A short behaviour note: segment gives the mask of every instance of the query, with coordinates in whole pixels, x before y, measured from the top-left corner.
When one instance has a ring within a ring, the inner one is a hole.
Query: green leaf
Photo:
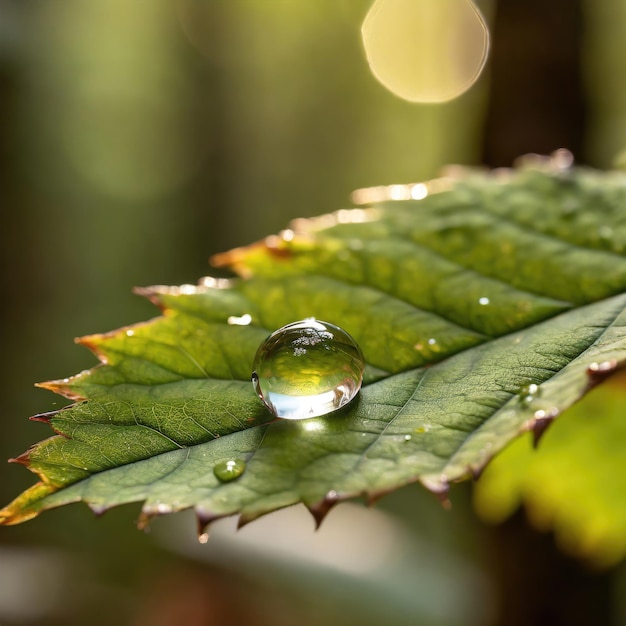
[[[623,450],[626,439],[626,423],[624,419],[625,377],[621,374],[595,390],[568,412],[565,419],[560,419],[546,435],[538,450],[533,450],[527,437],[517,439],[490,464],[476,486],[475,501],[478,511],[486,521],[502,522],[523,503],[530,521],[541,531],[554,530],[558,542],[564,551],[589,560],[598,567],[614,565],[626,556],[626,455]]]
[[[621,214],[626,203],[626,175],[566,168],[558,158],[504,174],[464,172],[459,178],[387,190],[392,196],[414,194],[419,200],[375,202],[372,206],[294,222],[291,228],[256,245],[217,256],[215,264],[231,266],[243,277],[235,281],[207,278],[194,286],[139,289],[164,311],[162,318],[80,340],[100,358],[102,364],[75,377],[42,385],[78,402],[67,408],[34,418],[49,422],[57,434],[17,458],[42,479],[0,512],[0,523],[18,523],[52,507],[83,500],[97,513],[126,502],[143,502],[143,524],[153,515],[194,507],[202,526],[215,517],[239,514],[241,524],[281,507],[304,501],[319,522],[336,501],[361,495],[371,500],[416,480],[445,499],[449,484],[480,472],[490,458],[525,430],[541,433],[548,423],[626,359],[626,228]],[[347,408],[321,418],[298,421],[274,420],[255,395],[249,380],[255,350],[270,332],[286,323],[313,316],[341,326],[357,340],[367,361],[364,388]],[[212,469],[227,460],[246,462],[242,476],[222,483]]]

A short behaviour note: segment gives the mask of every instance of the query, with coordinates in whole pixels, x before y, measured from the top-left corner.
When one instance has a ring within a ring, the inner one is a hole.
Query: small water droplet
[[[131,337],[134,336],[134,330],[130,329],[126,330],[126,335],[127,337]]]
[[[227,289],[231,287],[232,283],[231,279],[221,278],[217,278],[209,276],[201,278],[200,285],[201,287],[219,289]]]
[[[391,200],[409,200],[411,197],[411,192],[409,187],[405,185],[390,185],[388,189],[389,189],[389,195]]]
[[[198,540],[200,544],[205,544],[208,542],[209,538],[209,534],[208,532],[204,532],[198,536]]]
[[[245,461],[238,459],[229,459],[216,463],[213,469],[215,475],[221,482],[229,482],[241,476],[244,472],[246,468],[246,465]]]
[[[480,305],[487,305],[490,303],[490,299],[487,297],[480,297],[478,301]]]
[[[600,363],[596,362],[591,363],[588,368],[588,372],[594,374],[598,374],[609,373],[613,371],[617,368],[617,362],[614,358]]]
[[[426,198],[428,194],[428,187],[423,183],[418,183],[413,185],[411,189],[411,198],[415,200],[420,200]]]
[[[251,315],[247,313],[241,316],[229,316],[226,322],[230,325],[239,325],[243,326],[248,325],[253,321]]]
[[[558,170],[566,170],[572,167],[574,161],[574,157],[572,153],[568,150],[563,148],[559,148],[552,153],[550,157],[551,166]]]
[[[278,417],[288,419],[302,419],[324,415],[345,405],[355,397],[361,386],[365,363],[361,350],[352,337],[338,326],[311,318],[285,325],[273,333],[259,348],[254,359],[252,382],[257,394],[272,413]]]
[[[404,441],[410,441],[412,437],[410,437],[412,436],[408,434],[404,436]]]
[[[538,385],[533,383],[526,386],[522,387],[518,393],[518,398],[520,403],[524,406],[529,406],[540,394],[540,389]]]
[[[428,344],[431,345],[431,346],[437,344],[436,339],[432,338],[429,338],[428,340]]]

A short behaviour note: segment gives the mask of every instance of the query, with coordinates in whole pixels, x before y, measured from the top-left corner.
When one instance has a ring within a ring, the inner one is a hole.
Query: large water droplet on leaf
[[[213,469],[215,475],[221,482],[229,482],[241,476],[244,472],[246,468],[246,464],[245,461],[238,459],[229,459],[216,463]]]
[[[365,362],[360,349],[352,337],[336,325],[311,318],[289,324],[272,333],[257,351],[254,361],[252,379],[255,390],[270,411],[278,417],[289,419],[302,419],[324,415],[342,407],[355,397],[361,386]]]
[[[489,33],[482,15],[471,0],[376,0],[363,22],[362,35],[368,62],[373,73],[380,82],[396,95],[412,102],[432,103],[448,101],[460,95],[472,86],[480,74],[486,61],[489,47]]]

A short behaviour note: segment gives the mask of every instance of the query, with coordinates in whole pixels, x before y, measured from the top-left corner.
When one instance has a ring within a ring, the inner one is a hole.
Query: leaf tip
[[[30,421],[41,422],[50,425],[52,419],[59,411],[50,411],[52,412],[47,412],[34,415],[29,418]]]
[[[323,521],[331,509],[337,504],[340,499],[336,491],[330,489],[322,499],[312,504],[306,505],[313,518],[314,518],[316,530],[319,529]]]
[[[482,475],[487,464],[482,464],[480,465],[469,465],[468,470],[471,476],[474,481],[478,481]]]
[[[443,474],[435,476],[423,476],[418,480],[425,488],[436,496],[442,505],[444,509],[449,510],[452,506],[448,496],[450,488],[447,477]]]
[[[270,235],[262,240],[247,246],[240,247],[232,249],[226,252],[215,254],[210,259],[210,264],[217,268],[227,267],[233,270],[240,276],[244,278],[248,278],[252,276],[249,260],[258,253],[262,255],[268,254],[274,260],[287,260],[293,257],[293,252],[289,244],[292,240],[294,236],[293,230],[290,229],[281,231],[278,235]]]
[[[211,523],[223,517],[222,515],[214,514],[197,507],[194,510],[196,518],[196,524],[199,543],[206,543],[208,540],[209,531],[207,530]]]
[[[82,373],[69,378],[64,378],[64,379],[40,382],[35,384],[36,387],[49,391],[73,401],[82,401],[86,399],[83,396],[72,389],[72,383],[78,378],[85,375]],[[53,414],[58,411],[54,411],[50,413]]]
[[[15,463],[20,464],[28,468],[30,465],[30,450],[29,450],[14,458],[11,458],[7,461],[10,463]]]
[[[619,369],[620,365],[616,359],[611,359],[601,362],[594,362],[589,365],[586,370],[589,380],[590,386],[594,386],[602,382],[613,374]]]
[[[100,517],[107,511],[108,511],[110,507],[106,506],[107,505],[91,503],[88,502],[87,505],[92,512],[95,516]]]
[[[103,363],[107,363],[106,357],[102,353],[100,347],[101,340],[105,336],[102,334],[93,334],[74,338],[74,342],[77,344],[87,348]]]
[[[149,532],[151,522],[153,518],[162,515],[170,514],[178,510],[168,504],[161,502],[154,502],[156,503],[145,504],[142,508],[140,515],[136,523],[137,529]]]
[[[237,522],[237,530],[239,530],[250,523],[254,521],[263,514],[261,513],[253,513],[244,511],[240,513]]]
[[[42,500],[47,496],[55,492],[56,488],[48,483],[42,482],[38,482],[26,490],[5,507],[0,510],[0,525],[15,525],[37,517],[41,510],[47,507],[42,505]]]
[[[548,428],[560,413],[559,409],[555,407],[548,410],[544,410],[542,409],[535,411],[533,418],[527,421],[523,429],[527,431],[532,431],[533,435],[533,444],[536,449]]]
[[[145,298],[149,300],[153,305],[162,310],[165,308],[162,301],[160,296],[159,289],[155,287],[135,287],[131,290],[134,294]]]

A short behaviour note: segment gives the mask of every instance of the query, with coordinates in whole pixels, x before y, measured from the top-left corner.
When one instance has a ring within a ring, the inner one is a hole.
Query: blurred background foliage
[[[0,187],[2,276],[3,418],[0,458],[12,457],[51,433],[45,425],[26,421],[27,416],[61,406],[64,401],[32,386],[33,382],[63,377],[95,364],[92,356],[71,343],[74,336],[115,328],[157,314],[149,304],[129,294],[134,285],[191,283],[209,272],[207,256],[282,229],[291,218],[318,214],[346,206],[355,187],[429,179],[447,163],[509,165],[518,154],[570,148],[580,162],[607,167],[626,144],[626,4],[620,0],[485,0],[479,3],[492,27],[492,58],[480,82],[461,98],[443,105],[414,105],[395,98],[370,76],[358,33],[371,0],[154,0],[145,3],[122,0],[0,0]],[[117,509],[98,520],[82,505],[58,511],[0,533],[0,624],[191,624],[434,624],[623,624],[626,620],[626,577],[623,566],[597,572],[560,553],[550,534],[532,533],[519,513],[499,528],[482,525],[472,511],[469,485],[453,489],[453,513],[445,512],[433,497],[412,486],[382,500],[374,512],[352,507],[330,515],[318,537],[310,521],[292,520],[288,511],[268,517],[262,534],[252,526],[235,536],[225,525],[205,546],[194,545],[194,521],[186,514],[155,522],[152,534],[134,531],[135,507]],[[1,466],[0,495],[5,503],[33,481],[23,467]],[[351,549],[342,550],[352,529],[365,529]],[[570,606],[569,615],[549,607]]]

